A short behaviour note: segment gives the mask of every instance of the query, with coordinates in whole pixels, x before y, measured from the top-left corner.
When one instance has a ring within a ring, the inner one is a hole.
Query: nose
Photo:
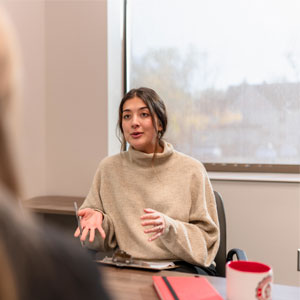
[[[140,126],[138,116],[134,114],[132,117],[131,127],[134,128],[138,128]]]

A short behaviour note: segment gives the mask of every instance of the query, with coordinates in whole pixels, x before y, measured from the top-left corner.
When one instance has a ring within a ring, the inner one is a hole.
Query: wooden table
[[[180,273],[173,271],[163,271],[159,272],[153,271],[148,271],[133,269],[119,268],[111,266],[102,266],[101,264],[100,268],[104,278],[104,282],[110,294],[114,300],[148,300],[159,299],[154,289],[152,282],[152,276],[156,275],[161,276],[195,276],[195,274]],[[286,286],[273,284],[272,300],[300,300],[300,288],[298,287]],[[218,291],[225,300],[226,298],[226,279],[224,278],[206,276],[206,277]]]
[[[84,197],[68,196],[39,196],[26,200],[22,202],[24,207],[35,214],[37,218],[39,218],[42,223],[49,224],[56,226],[60,230],[66,232],[69,236],[73,236],[74,232],[77,227],[77,221],[75,217],[74,201],[76,201],[79,208],[84,201]]]
[[[101,269],[104,274],[106,285],[114,300],[139,299],[143,300],[152,299],[158,299],[152,284],[152,275],[167,276],[194,276],[194,274],[189,274],[170,271],[155,272],[151,271],[146,271],[131,269],[119,268],[107,266],[102,266]],[[23,202],[24,207],[38,214],[43,214],[45,219],[53,217],[52,222],[56,223],[66,228],[68,227],[71,235],[77,226],[75,215],[74,206],[74,202],[76,200],[79,208],[84,201],[84,197],[64,196],[41,196],[28,199]],[[273,287],[273,300],[300,300],[300,288],[275,284]],[[225,299],[226,291],[226,278],[208,277],[207,278]]]

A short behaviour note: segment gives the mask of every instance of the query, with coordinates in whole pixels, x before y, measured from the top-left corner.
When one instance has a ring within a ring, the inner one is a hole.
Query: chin
[[[138,151],[145,152],[145,147],[141,146],[143,145],[135,144],[131,144],[131,145],[134,149]]]
[[[143,145],[142,145],[138,143],[132,143],[131,146],[137,151],[148,153],[153,153],[153,150],[152,152],[146,151],[149,149]]]

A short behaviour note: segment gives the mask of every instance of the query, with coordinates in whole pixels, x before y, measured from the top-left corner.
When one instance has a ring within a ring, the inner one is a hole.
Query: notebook
[[[197,276],[191,277],[172,277],[156,276],[152,276],[154,286],[156,291],[158,295],[161,300],[224,300],[218,292],[206,278]]]

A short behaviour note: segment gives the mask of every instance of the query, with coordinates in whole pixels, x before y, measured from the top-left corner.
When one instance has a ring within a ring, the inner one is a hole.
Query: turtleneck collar
[[[150,153],[150,154],[135,150],[132,146],[130,146],[128,151],[129,159],[131,163],[135,163],[141,166],[149,166],[151,165],[153,159],[153,165],[158,165],[162,163],[166,160],[172,155],[174,150],[172,145],[163,140],[161,140],[163,148],[163,152],[161,153],[156,153],[155,156],[154,161],[153,158],[153,153]]]

